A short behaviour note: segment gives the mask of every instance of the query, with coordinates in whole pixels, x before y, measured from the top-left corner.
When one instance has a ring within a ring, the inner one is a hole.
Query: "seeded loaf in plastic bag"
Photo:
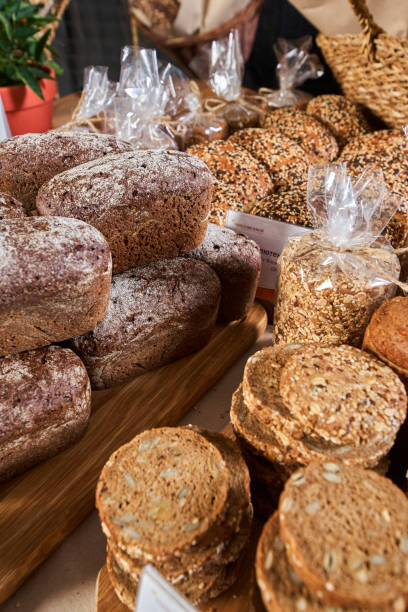
[[[10,194],[21,201],[27,211],[35,210],[35,201],[36,195],[41,185],[57,174],[80,164],[114,153],[118,153],[132,150],[131,144],[118,140],[115,136],[90,133],[86,132],[61,132],[52,131],[44,133],[20,135],[0,142],[0,191]]]
[[[72,339],[72,347],[85,363],[93,388],[106,388],[185,356],[199,349],[209,340],[217,316],[221,292],[221,285],[218,277],[209,266],[201,262],[184,258],[174,258],[136,267],[121,274],[113,276],[107,316],[90,333]]]
[[[51,218],[27,217],[19,219],[7,219],[0,222],[0,355],[17,353],[67,339],[90,330],[105,316],[108,304],[111,278],[111,257],[108,244],[100,232],[93,227],[79,220],[57,217]]]
[[[193,156],[176,151],[142,150],[124,154],[112,155],[77,167],[56,176],[40,189],[37,198],[37,208],[41,215],[58,215],[78,218],[98,228],[106,238],[112,251],[113,270],[115,274],[139,265],[185,253],[197,247],[204,239],[211,200],[212,186],[211,174],[205,164]]]
[[[0,358],[0,481],[11,477],[56,454],[74,442],[81,436],[87,425],[91,406],[91,392],[89,379],[84,366],[78,357],[70,350],[51,346]]]

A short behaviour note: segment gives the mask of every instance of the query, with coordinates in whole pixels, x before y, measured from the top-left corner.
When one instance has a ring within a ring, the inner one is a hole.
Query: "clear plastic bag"
[[[360,347],[365,329],[374,310],[384,301],[394,296],[399,282],[400,264],[391,246],[385,239],[378,237],[400,205],[400,201],[396,195],[388,193],[381,170],[366,170],[354,184],[347,174],[345,165],[333,166],[310,167],[307,198],[309,211],[315,223],[315,231],[300,238],[289,241],[278,260],[279,270],[278,296],[274,318],[274,328],[275,342],[319,341],[336,344],[348,343]]]
[[[309,79],[315,79],[321,77],[324,71],[317,55],[310,53],[313,41],[311,36],[306,36],[292,41],[281,38],[278,38],[277,43],[273,45],[274,51],[278,61],[277,68],[277,74],[279,82],[279,90],[275,91],[265,88],[260,88],[259,94],[264,95],[268,108],[277,108],[294,105],[301,106],[306,104],[313,96],[296,88]]]
[[[208,83],[218,98],[207,98],[204,103],[204,109],[224,117],[228,124],[230,132],[247,127],[253,127],[258,125],[262,109],[256,102],[256,98],[245,94],[242,89],[242,81],[244,66],[244,62],[240,46],[238,30],[231,30],[227,38],[212,41],[209,56],[209,74]]]

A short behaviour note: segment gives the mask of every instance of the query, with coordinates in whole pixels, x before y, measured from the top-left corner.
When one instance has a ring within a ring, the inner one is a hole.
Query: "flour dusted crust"
[[[102,159],[83,164],[56,176],[41,188],[37,197],[37,208],[41,215],[58,215],[78,218],[95,226],[106,237],[112,252],[113,270],[115,274],[149,262],[179,255],[197,247],[204,239],[210,207],[212,184],[211,174],[205,164],[193,156],[177,151],[132,151],[134,152],[106,156]]]
[[[372,353],[385,363],[400,375],[405,383],[408,379],[408,345],[407,341],[408,333],[408,298],[404,297],[396,297],[381,305],[374,313],[370,322],[366,329],[363,344],[363,349]]]
[[[215,272],[205,263],[188,258],[175,258],[137,267],[118,275],[113,276],[108,310],[105,318],[88,333],[72,340],[72,347],[85,363],[94,388],[108,387],[185,356],[201,348],[209,339],[215,325],[221,294],[221,284]]]
[[[35,210],[35,201],[36,195],[41,185],[57,174],[75,166],[113,153],[118,153],[132,150],[131,146],[127,143],[117,140],[115,136],[90,133],[86,132],[62,132],[50,131],[45,133],[20,135],[0,142],[0,191],[11,195],[21,201],[27,211]]]
[[[51,218],[28,217],[19,219],[8,219],[0,222],[0,355],[21,352],[70,338],[74,335],[89,331],[105,316],[108,304],[111,279],[111,258],[108,244],[100,232],[90,225],[75,219],[55,217]]]
[[[305,159],[305,152],[295,141],[282,134],[277,133],[273,130],[258,128],[249,128],[236,132],[227,140],[245,149],[254,157],[265,166],[275,186],[279,187],[304,183],[307,179],[309,161]]]
[[[280,535],[285,544],[289,562],[311,591],[318,594],[327,604],[345,606],[358,606],[364,610],[387,609],[403,612],[408,592],[408,501],[404,494],[389,480],[372,471],[331,462],[310,465],[295,472],[287,482],[279,504]]]
[[[360,105],[341,95],[325,94],[313,98],[307,105],[306,112],[319,120],[330,129],[336,138],[340,148],[344,147],[347,142],[352,139],[370,131],[369,125],[365,117]]]
[[[293,416],[304,428],[306,435],[313,433],[334,444],[372,445],[379,444],[387,437],[394,438],[406,415],[407,407],[407,398],[403,384],[395,373],[389,367],[357,348],[344,345],[336,347],[327,346],[307,348],[290,358],[282,370],[280,381],[280,392],[283,402]]]
[[[4,193],[0,193],[0,221],[11,218],[22,218],[26,216],[24,208],[20,202],[11,196]]]
[[[246,316],[254,300],[261,267],[261,258],[259,246],[243,234],[239,234],[230,229],[222,228],[215,224],[209,223],[203,243],[196,249],[187,255],[192,258],[198,259],[208,264],[217,274],[221,280],[222,292],[219,315],[225,322],[241,319]]]
[[[327,163],[334,160],[337,156],[339,151],[335,137],[328,127],[324,125],[317,119],[308,114],[304,111],[295,107],[286,107],[277,109],[263,116],[262,127],[275,130],[280,132],[296,142],[308,155],[311,163]]]
[[[0,481],[9,478],[28,469],[35,464],[56,454],[77,440],[83,432],[87,424],[91,406],[91,398],[90,383],[85,368],[79,358],[70,350],[51,346],[0,358]]]

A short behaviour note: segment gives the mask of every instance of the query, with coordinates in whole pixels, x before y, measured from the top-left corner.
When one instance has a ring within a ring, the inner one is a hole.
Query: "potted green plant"
[[[44,4],[36,4],[23,0],[0,0],[0,94],[6,113],[12,135],[21,134],[28,132],[42,132],[51,128],[52,120],[53,100],[57,92],[55,76],[62,73],[61,67],[51,58],[58,55],[56,51],[49,43],[52,27],[46,27],[57,19],[51,14],[44,14]]]

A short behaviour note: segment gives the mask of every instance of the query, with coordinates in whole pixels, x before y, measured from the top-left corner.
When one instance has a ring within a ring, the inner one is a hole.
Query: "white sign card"
[[[6,115],[2,101],[1,96],[0,97],[0,141],[5,139],[10,138],[11,135]]]
[[[135,612],[196,612],[196,609],[172,587],[152,565],[146,565],[143,569],[141,573],[136,604]]]
[[[274,302],[278,279],[277,262],[278,258],[289,239],[300,236],[310,231],[310,229],[303,227],[281,222],[271,219],[231,210],[227,210],[225,226],[239,233],[242,233],[257,243],[261,250],[262,264],[260,277],[258,285],[257,296]]]

